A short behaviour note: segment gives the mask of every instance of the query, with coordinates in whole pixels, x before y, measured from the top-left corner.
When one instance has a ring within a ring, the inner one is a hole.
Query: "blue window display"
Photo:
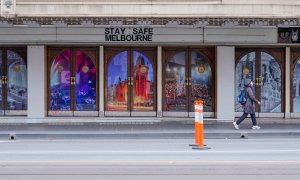
[[[79,111],[92,111],[96,110],[96,68],[91,58],[86,54],[79,50],[77,50],[76,53],[76,65],[75,70],[76,78],[76,110]]]
[[[71,109],[71,101],[70,103],[71,96],[70,67],[71,56],[71,52],[70,50],[66,50],[61,53],[53,60],[50,71],[50,110],[56,110],[67,111]]]
[[[96,67],[92,59],[85,53],[79,50],[75,50],[75,62],[71,61],[72,51],[70,50],[65,50],[55,57],[52,63],[50,71],[50,110],[64,111],[68,111],[73,110],[72,102],[74,101],[76,111],[93,111],[97,109],[96,94],[96,80],[97,82],[96,74],[97,72]],[[72,69],[73,65],[75,63],[75,69],[73,73]],[[72,93],[72,85],[76,86],[74,87],[74,93]],[[76,98],[73,98],[72,94],[74,94]]]
[[[109,63],[108,67],[107,84],[107,94],[106,98],[107,102],[107,110],[112,111],[127,111],[128,109],[128,53],[127,51],[123,51],[118,54],[114,57],[112,59]]]

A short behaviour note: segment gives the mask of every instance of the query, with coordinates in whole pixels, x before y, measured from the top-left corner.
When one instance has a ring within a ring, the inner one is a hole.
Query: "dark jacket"
[[[251,79],[245,79],[244,85],[245,89],[246,95],[247,100],[244,106],[244,113],[253,114],[255,114],[255,102],[259,101],[255,98],[251,85],[250,86]]]

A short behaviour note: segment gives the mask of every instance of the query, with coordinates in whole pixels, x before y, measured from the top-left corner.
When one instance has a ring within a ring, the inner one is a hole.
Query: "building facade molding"
[[[14,26],[12,27],[0,27],[0,43],[5,44],[49,44],[76,43],[93,44],[102,43],[103,45],[108,44],[146,44],[151,45],[177,43],[177,44],[184,43],[185,45],[224,44],[237,44],[241,45],[258,44],[277,44],[277,27],[254,27],[250,28],[242,27],[205,27],[199,28],[183,26],[179,27],[151,27],[151,32],[148,39],[141,40],[134,37],[131,41],[119,39],[121,37],[108,38],[106,32],[106,28],[115,30],[121,27],[75,27],[42,27]],[[142,31],[146,30],[150,31],[149,28],[134,26],[126,26],[127,30],[131,30],[135,28]],[[132,34],[124,34],[124,36],[133,36]]]
[[[38,17],[43,16],[86,16],[93,16],[104,17],[111,16],[128,17],[132,16],[145,17],[157,17],[161,16],[176,17],[183,17],[181,16],[189,17],[198,16],[209,17],[211,16],[216,17],[234,17],[232,16],[241,17],[299,17],[300,2],[288,0],[287,1],[273,0],[274,1],[268,0],[261,1],[255,0],[250,1],[242,0],[188,0],[184,1],[178,0],[139,0],[141,1],[135,0],[89,0],[85,1],[77,0],[66,0],[62,1],[58,0],[12,0],[17,2],[14,14],[17,16],[27,17],[32,16]],[[11,0],[3,0],[6,1],[13,1]]]
[[[158,17],[129,16],[105,16],[101,17],[91,16],[78,16],[78,15],[70,17],[66,16],[61,17],[59,16],[41,16],[37,17],[33,16],[18,16],[12,17],[6,17],[4,16],[0,17],[0,27],[6,26],[27,26],[31,27],[42,26],[59,26],[57,27],[65,26],[81,26],[85,27],[102,26],[141,26],[145,27],[150,26],[161,26],[172,27],[189,26],[197,28],[202,27],[212,27],[216,26],[225,27],[283,27],[296,26],[300,25],[300,17],[291,17],[287,16],[275,18],[251,17],[238,17],[234,16],[226,17],[217,16],[213,17],[196,16],[180,17],[166,17],[162,16]]]

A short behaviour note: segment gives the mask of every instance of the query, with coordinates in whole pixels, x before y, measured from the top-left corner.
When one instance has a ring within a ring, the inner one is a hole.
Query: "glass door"
[[[292,112],[291,116],[294,118],[299,118],[300,116],[300,49],[296,48],[293,48],[292,51],[291,55],[292,55],[291,72],[291,82],[290,80],[291,86],[291,112]]]
[[[156,96],[155,71],[154,48],[107,48],[105,51],[106,67],[105,94],[106,99],[105,102],[105,116],[156,116]]]
[[[259,107],[256,103],[256,111],[260,117],[279,117],[283,116],[283,89],[282,82],[283,84],[283,64],[284,54],[283,50],[279,49],[251,49],[247,50],[237,49],[237,57],[236,74],[235,97],[237,97],[240,91],[240,90],[244,88],[244,82],[245,78],[251,78],[255,84],[253,90],[255,94],[257,99],[262,103]],[[241,105],[235,100],[236,104],[235,108],[236,112],[243,112]],[[239,115],[242,113],[238,113]]]
[[[164,66],[163,70],[164,74],[163,89],[164,100],[164,105],[163,116],[181,116],[188,117],[188,88],[189,84],[188,79],[188,65],[186,61],[188,54],[185,50],[165,50],[164,55]]]
[[[197,100],[203,100],[204,105],[203,109],[205,113],[206,111],[207,116],[213,117],[214,115],[214,106],[213,108],[214,102],[214,98],[213,94],[214,90],[214,83],[212,71],[212,62],[210,62],[207,56],[206,58],[204,53],[198,50],[190,50],[190,74],[189,78],[190,92],[190,104],[189,115],[190,117],[194,117],[194,101]]]
[[[27,48],[0,48],[0,62],[1,66],[0,71],[1,80],[0,87],[0,116],[11,115],[27,115],[27,71],[26,54]]]
[[[98,90],[97,83],[98,79],[97,64],[97,50],[94,48],[49,48],[48,53],[49,64],[48,77],[48,89],[49,93],[48,100],[48,116],[98,116],[98,96],[97,94]]]
[[[106,91],[105,95],[106,99],[106,112],[110,115],[115,115],[113,114],[128,116],[130,115],[129,110],[129,92],[130,80],[128,79],[129,75],[128,57],[129,53],[127,50],[121,51],[110,50],[112,51],[105,50],[106,56],[106,60],[107,60],[105,71],[106,69]],[[108,55],[109,55],[112,54],[112,55],[111,59]],[[107,112],[111,112],[111,114],[110,114]],[[108,56],[109,59],[107,59]],[[118,112],[116,113],[113,112]]]
[[[200,99],[204,101],[204,111],[206,117],[214,117],[214,88],[213,61],[211,60],[213,57],[213,49],[205,49],[197,48],[183,49],[166,48],[164,51],[164,66],[163,70],[164,74],[163,93],[163,116],[194,117],[194,100]]]
[[[261,113],[278,113],[283,112],[283,106],[282,99],[283,95],[282,76],[283,76],[282,71],[282,67],[281,62],[276,59],[273,55],[267,52],[260,52],[261,60],[261,70],[259,75],[259,79],[256,80],[256,84],[258,84],[260,88],[261,101],[260,110]]]
[[[246,55],[243,55],[236,66],[235,79],[236,84],[235,85],[235,97],[237,97],[239,95],[240,91],[244,89],[244,82],[246,78],[249,78],[253,80],[254,83],[257,78],[256,71],[256,66],[257,62],[256,61],[257,57],[256,56],[257,53],[254,51],[250,52],[247,52]],[[235,111],[238,112],[242,112],[243,110],[241,104],[236,101],[238,100],[235,100]],[[256,86],[253,86],[253,91],[255,95],[256,93]]]
[[[4,65],[3,60],[3,49],[0,49],[0,68],[1,66],[0,73],[1,78],[0,81],[1,81],[0,86],[0,116],[4,116],[5,109],[4,108],[4,93],[3,91],[5,83],[5,77],[3,73],[3,69]]]

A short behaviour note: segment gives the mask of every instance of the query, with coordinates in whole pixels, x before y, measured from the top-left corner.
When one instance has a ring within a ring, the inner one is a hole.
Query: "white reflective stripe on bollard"
[[[203,113],[195,113],[195,122],[203,124]]]
[[[195,122],[202,123],[203,125],[203,105],[197,105],[199,104],[195,105]]]

